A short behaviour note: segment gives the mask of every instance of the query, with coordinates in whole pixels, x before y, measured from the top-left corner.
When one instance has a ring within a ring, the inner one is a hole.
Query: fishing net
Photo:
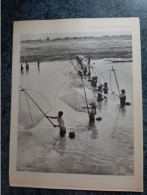
[[[75,62],[70,61],[72,62],[68,62],[67,65],[66,63],[63,69],[63,73],[66,77],[71,78],[73,78],[77,76],[78,68],[74,63]]]
[[[23,90],[22,87],[19,91],[19,105],[18,122],[19,126],[24,129],[30,129],[36,126],[43,118],[47,113],[51,111],[51,107],[48,101],[42,94],[37,92],[33,90],[27,89]]]
[[[90,82],[88,82],[88,80],[86,78],[82,80],[80,77],[76,77],[72,79],[69,84],[70,89],[71,88],[75,87],[73,88],[81,88],[85,87],[89,89],[90,90],[92,90],[92,87]]]
[[[103,84],[105,82],[105,78],[103,72],[97,67],[92,67],[93,74],[95,74],[98,78],[98,82],[99,84]]]
[[[86,102],[84,96],[77,91],[76,90],[72,90],[71,93],[64,95],[60,97],[61,100],[68,105],[74,110],[80,112],[87,112],[87,109],[85,108],[86,106]]]
[[[76,78],[68,80],[60,87],[60,88],[56,96],[69,106],[76,111],[81,112],[88,112],[87,107],[90,103],[95,102],[94,93],[92,89],[91,91],[88,87],[88,85],[90,85],[87,80],[83,80],[80,78]]]
[[[69,62],[66,64],[65,65],[63,69],[63,73],[66,77],[70,78],[74,78],[80,75],[80,71],[82,75],[82,77],[88,78],[88,76],[85,76],[87,75],[89,70],[89,66],[86,64],[87,65],[83,64],[82,63],[82,67],[78,62],[69,61],[71,62]],[[84,73],[84,72],[85,68],[86,70],[85,75]]]

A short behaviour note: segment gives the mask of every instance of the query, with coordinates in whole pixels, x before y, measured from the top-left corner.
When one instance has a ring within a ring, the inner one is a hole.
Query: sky
[[[84,36],[89,37],[93,36],[91,37],[99,37],[107,35],[109,36],[116,35],[116,36],[123,35],[131,35],[131,32],[127,31],[128,32],[122,32],[118,31],[110,32],[111,31],[107,32],[81,32],[65,33],[52,33],[36,34],[22,34],[21,39],[21,40],[25,41],[23,40],[31,40],[42,39],[46,39],[48,37],[51,39],[60,38],[71,37],[69,38],[75,37],[79,37]]]

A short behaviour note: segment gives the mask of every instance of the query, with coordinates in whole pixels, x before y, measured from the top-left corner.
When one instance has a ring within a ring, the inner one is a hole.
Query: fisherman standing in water
[[[103,86],[103,90],[104,94],[108,94],[108,89],[109,91],[108,86],[107,84],[109,83],[105,82],[104,85],[100,85]],[[104,98],[107,98],[105,95]]]
[[[89,104],[91,105],[91,108],[88,109],[92,109],[91,110],[89,114],[89,124],[90,126],[94,124],[95,120],[96,110],[96,104],[94,103]]]
[[[26,70],[27,74],[29,70],[29,65],[27,61],[26,62]]]
[[[40,72],[40,61],[38,59],[37,63],[38,67],[38,72]]]
[[[94,91],[97,86],[97,78],[99,77],[92,77],[91,84],[94,89]]]
[[[21,71],[22,75],[23,73],[24,68],[22,64],[21,65]]]
[[[119,97],[120,99],[120,103],[121,107],[124,107],[126,102],[126,98],[125,91],[123,88],[121,91],[122,92]]]
[[[63,112],[61,111],[59,111],[58,114],[58,116],[54,117],[49,116],[45,116],[48,118],[54,119],[58,119],[57,120],[59,124],[60,125],[54,125],[54,127],[60,127],[60,136],[63,137],[64,137],[66,133],[66,129],[64,123],[64,121],[62,117],[63,116]]]
[[[108,89],[109,91],[108,86],[107,84],[109,83],[105,82],[103,88],[104,94],[108,94]]]
[[[102,85],[98,86],[98,88],[94,90],[94,92],[97,91],[98,93],[97,101],[99,102],[103,100],[103,95],[102,94],[103,90],[102,92],[102,86],[100,86]]]
[[[86,106],[88,107],[83,107],[85,110],[85,108],[89,110],[90,109],[91,109],[89,113],[88,111],[89,115],[89,125],[92,126],[93,125],[95,121],[96,109],[97,106],[96,106],[95,102],[88,104],[92,106],[90,107]]]
[[[38,69],[40,66],[40,61],[38,59]]]

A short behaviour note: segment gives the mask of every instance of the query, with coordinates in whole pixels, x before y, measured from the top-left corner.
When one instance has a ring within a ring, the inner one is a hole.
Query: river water
[[[114,75],[111,73],[112,65],[116,71],[120,89],[124,88],[126,90],[127,102],[131,102],[131,105],[120,109],[119,99],[113,94],[97,104],[97,113],[96,117],[102,117],[102,121],[95,121],[94,126],[89,126],[88,114],[83,112],[77,112],[70,107],[57,97],[55,97],[60,87],[68,79],[63,73],[64,66],[68,63],[67,61],[45,62],[41,63],[39,70],[36,62],[30,64],[28,73],[24,70],[23,74],[20,73],[20,83],[24,88],[36,90],[47,98],[52,108],[48,114],[51,116],[57,116],[59,109],[64,112],[63,118],[64,118],[67,130],[66,136],[63,138],[59,138],[59,128],[54,128],[50,122],[44,117],[40,122],[31,129],[25,130],[18,126],[18,144],[17,167],[18,171],[48,172],[53,173],[70,173],[106,175],[134,175],[134,154],[133,119],[133,104],[132,91],[133,87],[132,76],[132,62],[128,62],[112,63],[111,60],[104,59],[100,60],[93,60],[92,63],[100,78],[101,82],[108,81],[109,93],[115,92],[117,95],[117,89]],[[71,128],[75,130],[75,139],[70,139],[68,135]],[[56,124],[58,124],[56,120],[51,120]],[[40,107],[42,103],[40,100]]]

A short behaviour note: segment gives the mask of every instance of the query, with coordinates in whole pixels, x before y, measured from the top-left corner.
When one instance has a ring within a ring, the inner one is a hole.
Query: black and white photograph
[[[133,101],[132,96],[133,92],[132,77],[132,39],[131,32],[101,33],[84,33],[58,34],[36,35],[23,35],[21,40],[20,61],[19,111],[18,122],[18,139],[17,170],[22,171],[69,173],[98,174],[101,175],[134,175],[134,164],[133,113]]]
[[[18,94],[17,99],[16,138],[16,172],[21,173],[62,174],[93,176],[135,176],[135,146],[134,115],[135,109],[134,94],[134,82],[133,33],[131,28],[104,28],[89,30],[81,27],[80,31],[74,27],[72,31],[54,32],[48,31],[38,32],[34,31],[30,32],[21,31],[18,41],[19,49],[17,49],[18,55],[18,63],[15,67],[18,79],[16,93]]]

